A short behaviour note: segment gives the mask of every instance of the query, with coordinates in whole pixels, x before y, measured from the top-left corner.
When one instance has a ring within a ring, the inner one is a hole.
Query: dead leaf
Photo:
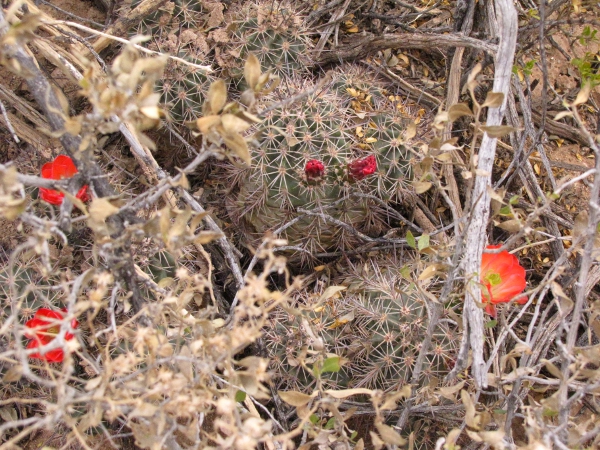
[[[494,224],[497,226],[497,227],[510,232],[513,233],[519,232],[523,226],[520,220],[515,219],[511,219],[504,222]]]
[[[225,83],[223,80],[219,79],[212,83],[208,91],[207,98],[207,103],[209,104],[211,113],[215,115],[221,111],[225,105],[227,98],[227,91]]]
[[[337,399],[343,399],[349,397],[353,395],[372,395],[373,391],[369,389],[363,388],[353,388],[355,389],[335,390],[326,390],[325,393]]]
[[[217,115],[211,115],[203,117],[196,120],[196,125],[200,131],[204,135],[208,134],[213,127],[215,127],[221,123],[221,117]]]
[[[347,289],[347,287],[345,286],[330,286],[326,288],[326,289],[320,297],[318,301],[318,303],[320,303],[333,297],[339,293],[340,292]]]
[[[422,194],[426,192],[432,187],[432,183],[431,182],[413,181],[412,184],[415,190],[416,194]]]
[[[375,423],[376,427],[379,434],[384,442],[388,444],[400,446],[404,446],[406,444],[406,440],[400,436],[400,434],[396,432],[393,428],[385,424],[381,423]]]
[[[118,212],[120,210],[115,206],[106,198],[94,198],[89,207],[89,211],[88,224],[93,231],[100,234],[108,234],[108,229],[105,220],[112,215]]]
[[[248,146],[245,140],[240,134],[236,133],[228,133],[222,136],[223,140],[227,147],[235,153],[248,167],[251,166],[251,158]]]
[[[468,427],[475,430],[479,430],[479,422],[476,418],[476,411],[475,406],[472,399],[470,395],[466,390],[461,390],[461,398],[462,402],[465,407],[465,421]]]
[[[318,394],[315,392],[311,395],[310,395],[295,391],[278,391],[278,394],[283,401],[288,404],[295,407],[301,407],[306,405]]]
[[[381,410],[392,410],[396,408],[398,400],[405,398],[409,398],[412,393],[412,389],[411,385],[406,384],[399,392],[389,394],[385,399],[384,403],[380,407]]]
[[[258,84],[261,73],[261,69],[259,60],[254,54],[250,53],[245,63],[244,72],[244,77],[250,89],[254,90]]]
[[[500,92],[488,92],[487,96],[484,102],[481,106],[484,107],[488,107],[497,108],[501,106],[503,102],[504,98],[504,93]]]
[[[445,398],[452,401],[456,400],[456,393],[461,390],[466,382],[464,379],[463,381],[453,386],[443,387],[442,386],[439,390],[440,394]]]
[[[459,118],[463,116],[475,116],[467,104],[463,103],[459,103],[454,105],[449,108],[448,113],[448,121],[453,122]]]
[[[251,125],[251,124],[241,118],[240,118],[233,114],[222,114],[221,119],[222,125],[227,133],[242,133],[246,131]]]
[[[591,82],[586,82],[581,89],[572,105],[575,106],[586,103],[588,101],[591,90],[592,87]]]
[[[490,138],[501,138],[508,134],[517,130],[518,129],[511,126],[505,125],[498,125],[496,126],[481,126],[481,130],[487,133]]]

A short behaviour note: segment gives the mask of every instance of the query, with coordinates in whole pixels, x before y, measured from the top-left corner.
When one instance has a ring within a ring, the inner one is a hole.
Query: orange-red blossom
[[[483,253],[481,266],[480,281],[482,285],[482,301],[486,306],[485,311],[495,318],[497,315],[495,304],[509,302],[514,299],[517,303],[522,304],[527,303],[527,297],[521,294],[526,287],[525,270],[520,264],[518,258],[506,251],[496,253]],[[487,250],[498,249],[502,245],[488,245]]]
[[[72,177],[78,172],[71,158],[66,155],[58,155],[54,161],[44,164],[41,170],[42,178],[55,180],[59,180]],[[61,205],[64,198],[64,193],[55,190],[44,188],[39,188],[39,194],[41,199],[53,205]],[[76,197],[84,202],[89,200],[88,186],[85,185],[77,192]]]
[[[36,312],[33,318],[25,323],[25,336],[30,340],[26,349],[36,349],[44,346],[52,342],[60,332],[61,322],[64,320],[67,313],[66,309],[62,309],[58,311],[45,308],[39,308]],[[41,359],[50,362],[62,362],[64,359],[64,351],[61,347],[43,352],[36,352],[29,355],[30,358]],[[76,319],[72,319],[70,325],[73,330],[79,327],[79,323]],[[66,332],[64,338],[67,342],[75,336],[70,332]]]

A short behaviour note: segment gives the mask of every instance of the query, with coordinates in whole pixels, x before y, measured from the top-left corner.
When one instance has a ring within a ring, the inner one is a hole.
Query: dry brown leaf
[[[315,391],[312,395],[310,395],[295,391],[278,391],[278,394],[283,401],[288,404],[295,407],[300,407],[308,404],[317,394]]]
[[[212,83],[208,91],[207,98],[207,102],[210,106],[210,110],[213,115],[218,114],[223,108],[227,100],[227,91],[225,83],[223,80],[219,79]]]

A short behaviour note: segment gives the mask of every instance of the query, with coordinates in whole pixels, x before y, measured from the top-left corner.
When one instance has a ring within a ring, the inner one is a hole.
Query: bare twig
[[[0,109],[4,118],[7,127],[12,136],[16,143],[19,143],[20,141],[12,125],[3,102],[1,100],[0,103]]]
[[[85,31],[93,35],[98,35],[125,45],[130,45],[141,52],[153,55],[164,55],[163,53],[148,49],[140,45],[132,43],[130,40],[110,35],[106,33],[98,31],[74,22],[57,20],[55,21],[49,21],[43,22],[47,25],[65,25]],[[168,55],[168,58],[183,64],[203,71],[209,73],[213,71],[211,66],[195,64],[182,58],[170,55]]]

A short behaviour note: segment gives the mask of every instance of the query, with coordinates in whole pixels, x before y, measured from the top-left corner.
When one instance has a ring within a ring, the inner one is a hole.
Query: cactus
[[[242,70],[244,63],[250,53],[256,55],[262,66],[283,78],[307,71],[309,40],[301,28],[301,18],[291,4],[285,5],[269,1],[262,3],[249,3],[243,7],[239,13],[231,19],[235,22],[230,28],[232,32],[231,41],[224,49],[217,48],[218,55],[217,59],[224,68],[228,70],[230,77],[241,82],[240,90],[244,89],[242,78]]]
[[[340,299],[331,299],[323,303],[306,297],[296,305],[297,309],[279,310],[271,319],[266,329],[267,343],[280,383],[297,390],[308,391],[313,387],[314,377],[299,364],[299,357],[302,349],[315,350],[314,335],[324,343],[323,353],[338,355],[346,361],[340,372],[323,375],[325,384],[332,387],[364,387],[373,389],[396,390],[411,380],[412,372],[428,326],[428,313],[427,302],[414,281],[405,279],[399,273],[402,265],[397,259],[388,257],[375,260],[369,270],[360,270],[354,267],[336,281],[348,287]],[[432,345],[427,353],[420,382],[425,385],[432,377],[442,378],[450,369],[459,344],[457,334],[445,320],[437,328],[433,335]]]
[[[153,50],[177,56],[193,64],[206,65],[203,50],[208,51],[195,45],[196,31],[207,18],[206,12],[203,8],[201,0],[178,0],[168,3],[162,8],[147,17],[131,30],[131,34],[143,34],[151,37],[148,47]],[[201,108],[205,98],[205,93],[214,79],[203,71],[196,68],[170,59],[165,68],[163,77],[157,83],[156,89],[161,95],[161,103],[172,119],[179,123],[191,120],[201,115]]]
[[[371,193],[385,200],[400,200],[407,191],[411,175],[411,167],[410,163],[411,153],[406,137],[406,132],[409,122],[409,118],[403,115],[391,99],[392,97],[387,90],[385,84],[379,81],[362,68],[351,65],[345,65],[333,75],[334,81],[333,88],[344,100],[346,105],[360,117],[366,118],[358,123],[355,132],[360,142],[357,146],[368,152],[372,152],[378,155],[378,176],[370,181]]]
[[[0,271],[0,321],[5,321],[7,317],[13,313],[15,308],[20,316],[24,319],[28,319],[32,317],[36,310],[40,308],[54,308],[52,300],[58,295],[58,291],[45,283],[41,283],[41,277],[38,271],[28,264],[15,266],[12,272],[8,266]]]
[[[284,230],[282,235],[293,246],[302,245],[301,263],[309,262],[312,253],[333,249],[346,250],[363,242],[350,228],[364,234],[376,236],[389,227],[388,218],[377,202],[361,194],[371,194],[383,200],[400,198],[405,185],[404,179],[410,177],[409,153],[401,144],[399,136],[405,131],[399,123],[391,123],[391,130],[380,130],[372,119],[379,121],[374,112],[356,120],[356,115],[346,106],[348,98],[338,93],[339,87],[329,85],[317,90],[313,84],[300,82],[292,77],[275,94],[279,98],[288,98],[306,90],[317,92],[298,102],[267,113],[257,137],[251,169],[229,171],[227,187],[240,186],[233,199],[229,197],[229,215],[253,246],[268,230],[275,230],[292,220],[296,220],[293,225]],[[358,123],[365,131],[362,138],[351,131]],[[360,145],[365,135],[373,137],[364,145]],[[300,213],[299,209],[309,210],[312,214]],[[336,221],[350,226],[345,227]]]
[[[172,119],[179,123],[192,120],[200,116],[202,112],[202,106],[205,100],[205,96],[208,89],[214,78],[199,69],[172,60],[168,60],[162,79],[157,82],[156,89],[161,95],[161,103]],[[178,56],[194,64],[203,64],[203,62],[190,56],[186,51],[180,51]]]
[[[132,34],[139,34],[148,35],[157,40],[164,39],[168,34],[175,33],[179,33],[181,30],[201,28],[201,24],[206,20],[206,11],[203,9],[201,0],[175,0],[167,3],[157,11],[147,16],[132,30]],[[133,1],[132,8],[137,7],[142,1]]]
[[[352,150],[353,138],[345,129],[346,124],[339,106],[337,96],[324,92],[309,97],[300,107],[296,105],[268,113],[258,137],[258,144],[253,154],[252,169],[230,173],[230,178],[236,180],[239,185],[239,190],[229,208],[230,216],[237,222],[243,222],[255,230],[246,237],[252,241],[262,236],[266,230],[276,228],[299,216],[298,208],[322,212],[361,230],[368,229],[370,213],[367,200],[348,197],[363,182],[349,179],[347,164],[358,158]],[[306,237],[305,249],[310,252],[328,249],[337,246],[345,248],[356,242],[355,236],[342,229],[315,216],[305,216],[282,234],[295,246]],[[312,165],[318,163],[322,168],[322,173],[316,177]]]
[[[373,193],[383,199],[400,200],[407,191],[412,175],[410,160],[411,153],[405,137],[408,121],[391,107],[386,113],[381,112],[373,116],[365,128],[365,140],[371,143],[374,153],[378,155],[380,170],[377,179],[372,181],[371,185]]]

